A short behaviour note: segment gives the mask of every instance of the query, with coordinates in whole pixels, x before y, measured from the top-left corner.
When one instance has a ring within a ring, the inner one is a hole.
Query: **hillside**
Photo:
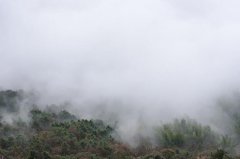
[[[88,120],[79,118],[65,110],[42,110],[35,105],[28,111],[28,119],[26,120],[20,118],[14,119],[11,122],[7,121],[5,116],[19,113],[19,104],[23,98],[23,92],[8,90],[0,92],[0,108],[1,114],[0,127],[0,156],[4,159],[79,159],[83,159],[87,158],[96,159],[111,158],[116,159],[120,158],[157,159],[162,159],[205,158],[217,159],[228,158],[235,155],[231,153],[232,148],[231,139],[225,136],[220,135],[211,130],[210,126],[204,126],[191,119],[177,119],[171,123],[164,124],[155,128],[156,145],[152,145],[146,138],[142,138],[139,146],[134,148],[113,138],[112,133],[117,133],[115,129],[111,126],[106,124],[100,120]]]

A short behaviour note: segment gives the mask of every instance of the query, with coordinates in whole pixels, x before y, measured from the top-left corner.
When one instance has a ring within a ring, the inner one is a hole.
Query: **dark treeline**
[[[115,129],[100,120],[88,120],[79,118],[65,110],[53,110],[55,108],[43,110],[35,105],[29,107],[28,118],[24,120],[20,117],[14,119],[10,122],[5,119],[10,114],[17,114],[19,110],[19,104],[24,98],[24,91],[16,91],[8,90],[0,92],[0,157],[12,159],[69,159],[90,158],[94,159],[109,158],[140,158],[171,159],[194,158],[208,158],[215,159],[232,158],[237,155],[235,150],[238,144],[240,123],[238,111],[238,105],[233,106],[234,111],[228,108],[227,114],[232,117],[233,126],[236,131],[234,136],[221,135],[213,131],[209,126],[205,126],[192,119],[177,119],[170,123],[166,123],[159,126],[154,127],[154,146],[148,139],[143,137],[139,137],[139,147],[133,148],[124,143],[113,138],[112,134],[117,133]],[[220,103],[224,109],[228,105],[226,101]]]

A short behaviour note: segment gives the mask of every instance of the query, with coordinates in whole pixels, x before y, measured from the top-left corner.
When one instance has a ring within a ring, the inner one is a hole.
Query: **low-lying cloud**
[[[240,3],[236,0],[225,1],[207,0],[194,2],[189,0],[179,1],[172,0],[168,1],[164,0],[140,1],[132,0],[128,1],[76,0],[25,0],[21,1],[11,0],[0,0],[0,88],[5,89],[20,89],[37,91],[41,97],[39,101],[41,104],[58,103],[69,101],[74,105],[73,109],[78,111],[82,116],[100,118],[108,120],[114,118],[119,120],[122,125],[119,129],[124,131],[123,127],[134,127],[130,124],[142,121],[151,123],[180,116],[192,116],[198,118],[210,117],[211,111],[210,107],[215,104],[216,98],[223,94],[240,90],[240,56],[239,52],[240,30],[240,13],[239,9]]]

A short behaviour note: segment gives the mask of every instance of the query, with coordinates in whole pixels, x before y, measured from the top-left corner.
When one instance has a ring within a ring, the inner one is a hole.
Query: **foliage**
[[[222,149],[217,149],[215,152],[211,153],[211,159],[231,159],[233,158],[229,156],[227,152]]]
[[[57,113],[47,112],[36,109],[31,110],[29,116],[31,119],[29,124],[22,121],[16,122],[13,124],[8,124],[4,122],[1,122],[0,129],[0,154],[4,154],[10,158],[21,158],[36,159],[59,158],[73,158],[77,156],[80,156],[88,158],[100,158],[118,155],[113,148],[114,140],[111,136],[113,129],[99,120],[94,121],[92,120],[77,119],[75,116],[64,110]]]
[[[163,147],[183,147],[191,149],[200,149],[212,146],[215,147],[217,144],[217,135],[211,130],[209,126],[203,126],[195,121],[190,119],[185,119],[177,120],[177,119],[172,123],[168,123],[156,128],[156,135],[158,140],[158,144]]]
[[[239,140],[240,138],[240,94],[238,93],[234,93],[236,94],[232,94],[232,96],[227,98],[228,97],[226,97],[219,99],[218,104],[218,105],[221,109],[228,123],[228,125],[231,125],[231,127],[234,131],[234,134],[237,140]]]
[[[83,158],[96,159],[103,159],[107,158],[112,159],[126,159],[135,158],[142,159],[146,158],[151,159],[169,159],[196,158],[196,151],[216,148],[217,139],[220,144],[222,149],[215,151],[209,155],[212,159],[229,157],[226,152],[233,144],[232,140],[229,136],[224,136],[220,139],[208,126],[203,126],[195,121],[188,119],[175,120],[173,123],[168,123],[156,128],[156,136],[158,145],[153,145],[151,139],[147,138],[139,138],[141,145],[136,152],[127,145],[113,139],[111,135],[114,129],[100,120],[90,120],[80,119],[65,110],[59,111],[40,110],[37,106],[31,107],[29,114],[29,121],[25,121],[20,119],[11,123],[7,123],[0,118],[0,157],[11,159],[79,159]],[[11,113],[16,114],[19,109],[18,103],[23,100],[24,93],[21,91],[16,91],[9,90],[5,91],[0,91],[0,115],[4,113]],[[144,153],[135,153],[140,151]]]
[[[220,144],[219,142],[219,147],[223,150],[228,152],[232,154],[234,153],[234,149],[236,146],[236,141],[235,143],[231,137],[227,135],[223,135],[222,137],[221,135]]]
[[[17,91],[8,90],[4,91],[0,91],[0,111],[4,111],[3,110],[7,112],[16,112],[18,110],[17,103],[17,102],[23,98],[23,96],[22,98],[23,92],[21,91]]]

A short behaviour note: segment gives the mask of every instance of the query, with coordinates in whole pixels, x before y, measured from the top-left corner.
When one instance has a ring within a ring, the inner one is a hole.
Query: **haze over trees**
[[[189,0],[42,0],[0,0],[0,159],[23,159],[80,159],[114,159],[125,158],[148,159],[219,159],[240,158],[240,77],[240,49],[239,45],[240,37],[240,0],[201,0],[197,1]]]
[[[14,119],[10,122],[5,120],[8,114],[19,113],[20,107],[19,103],[24,100],[24,91],[19,91],[7,90],[5,91],[0,91],[0,105],[1,109],[0,134],[0,155],[6,158],[48,159],[87,158],[160,158],[170,159],[195,158],[200,155],[215,159],[221,159],[215,156],[229,157],[236,155],[235,146],[231,137],[220,134],[214,131],[208,126],[204,126],[195,120],[187,118],[183,119],[177,119],[172,122],[153,127],[154,132],[153,136],[155,142],[151,143],[152,139],[144,138],[139,138],[139,146],[133,147],[116,139],[111,135],[118,133],[113,127],[100,120],[88,120],[79,118],[65,110],[58,110],[57,107],[49,107],[44,110],[34,104],[28,111],[28,121],[20,118]],[[239,135],[238,128],[239,120],[238,122],[237,113],[236,109],[233,114],[226,113],[230,115],[234,121],[232,126],[235,128],[237,137]],[[233,106],[229,108],[235,109]],[[239,141],[238,137],[235,141]]]

